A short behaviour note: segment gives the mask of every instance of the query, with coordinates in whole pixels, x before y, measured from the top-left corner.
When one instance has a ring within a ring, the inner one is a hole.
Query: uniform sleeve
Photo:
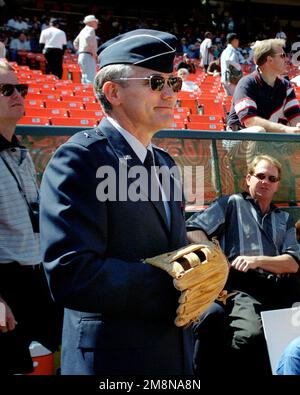
[[[252,83],[250,79],[246,77],[241,79],[238,84],[234,94],[234,109],[238,117],[241,124],[244,125],[245,120],[252,117],[257,116],[257,104],[255,99],[254,88]]]

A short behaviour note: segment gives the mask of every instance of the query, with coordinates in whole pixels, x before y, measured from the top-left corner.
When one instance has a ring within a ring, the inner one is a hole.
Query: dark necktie
[[[158,181],[157,176],[156,170],[155,169],[153,153],[148,149],[147,148],[147,153],[146,157],[144,161],[144,165],[148,172],[148,195],[150,199],[150,200],[161,201],[162,203],[162,199],[161,186]]]
[[[162,191],[161,189],[162,187],[158,180],[157,174],[154,165],[154,160],[153,153],[149,150],[147,150],[147,154],[145,159],[144,161],[144,165],[147,170],[148,174],[148,194],[149,200],[153,202],[157,207],[163,217],[164,217],[165,221],[167,221],[165,208],[162,196]]]
[[[144,165],[148,171],[149,172],[151,172],[151,167],[154,166],[154,160],[152,152],[148,149],[147,148],[147,153],[146,157],[144,161]]]

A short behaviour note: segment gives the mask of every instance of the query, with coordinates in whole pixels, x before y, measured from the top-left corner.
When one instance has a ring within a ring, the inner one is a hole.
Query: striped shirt
[[[272,205],[270,211],[263,215],[257,202],[246,192],[222,197],[215,201],[205,210],[190,217],[187,221],[187,230],[202,230],[210,237],[217,236],[224,252],[231,263],[239,255],[254,256],[275,256],[283,254],[288,254],[292,256],[300,263],[300,246],[297,241],[294,223],[289,214]]]
[[[3,160],[4,159],[14,173],[27,197],[28,202],[38,202],[38,193],[35,170],[32,160],[27,150],[19,145],[15,137],[13,143],[9,143],[3,136],[0,136],[0,172],[1,176],[0,189],[0,264],[16,261],[23,265],[34,265],[41,262],[40,249],[39,234],[33,232],[27,204],[20,192],[16,181],[11,174]]]

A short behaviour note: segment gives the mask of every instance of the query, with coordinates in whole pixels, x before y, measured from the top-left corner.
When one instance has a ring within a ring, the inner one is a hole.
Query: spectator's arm
[[[243,120],[243,123],[246,127],[259,126],[263,127],[267,132],[278,133],[300,133],[300,124],[299,124],[295,126],[289,126],[274,122],[270,121],[258,116],[252,116]]]
[[[281,254],[283,255],[275,256],[239,256],[232,261],[231,266],[235,269],[239,271],[246,272],[250,269],[260,268],[264,270],[276,274],[295,273],[299,270],[299,266],[295,258],[288,254]]]

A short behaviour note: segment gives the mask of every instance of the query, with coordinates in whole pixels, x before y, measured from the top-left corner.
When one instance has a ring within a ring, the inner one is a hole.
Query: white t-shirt
[[[39,43],[41,44],[45,44],[45,48],[56,48],[63,49],[63,46],[67,44],[67,41],[65,32],[53,26],[51,26],[41,32]]]

